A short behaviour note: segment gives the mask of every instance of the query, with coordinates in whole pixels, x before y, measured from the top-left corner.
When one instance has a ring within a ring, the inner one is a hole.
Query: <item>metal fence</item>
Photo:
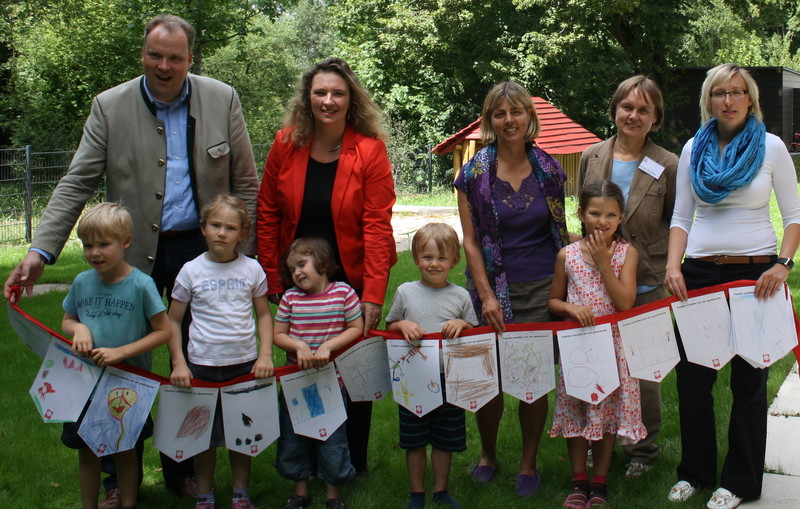
[[[30,145],[24,148],[0,149],[0,244],[30,242],[34,231],[38,224],[49,199],[58,182],[66,173],[75,151],[37,152],[32,151]],[[271,144],[254,144],[253,149],[257,169],[260,176]],[[92,197],[90,203],[102,201],[105,196],[105,187],[103,182]]]

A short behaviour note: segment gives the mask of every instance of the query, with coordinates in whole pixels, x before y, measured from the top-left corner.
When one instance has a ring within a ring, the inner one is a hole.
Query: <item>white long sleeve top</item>
[[[741,255],[745,256],[772,255],[778,253],[776,233],[770,220],[769,205],[771,194],[774,189],[784,228],[793,223],[800,223],[800,200],[797,189],[797,179],[793,162],[782,140],[774,135],[766,133],[764,162],[754,179],[747,185],[732,192],[718,204],[711,204],[700,200],[693,189],[690,176],[690,161],[694,137],[686,143],[681,154],[676,177],[676,201],[670,227],[679,227],[688,233],[686,252],[687,259],[713,255]]]

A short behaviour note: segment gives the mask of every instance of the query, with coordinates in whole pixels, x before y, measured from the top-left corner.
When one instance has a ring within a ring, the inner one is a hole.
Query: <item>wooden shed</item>
[[[792,142],[794,134],[800,132],[800,72],[784,67],[745,67],[757,82],[759,89],[759,100],[767,131],[781,138],[788,147]],[[700,89],[710,67],[681,67],[673,70],[672,78],[665,88],[666,112],[666,125],[662,127],[663,131],[671,133],[673,138],[668,148],[679,150],[688,139],[692,137],[700,126],[700,112],[699,103]]]
[[[559,161],[568,176],[566,187],[566,195],[575,195],[577,191],[577,183],[578,165],[581,153],[590,146],[602,140],[572,120],[557,108],[541,97],[532,97],[541,125],[540,135],[535,140],[536,144]],[[474,156],[483,146],[480,139],[479,128],[481,118],[479,118],[432,149],[433,153],[443,155],[453,152],[453,164],[454,174],[457,175],[462,166]]]

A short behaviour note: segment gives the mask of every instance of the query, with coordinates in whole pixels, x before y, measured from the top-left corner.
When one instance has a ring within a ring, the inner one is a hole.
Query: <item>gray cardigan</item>
[[[147,274],[151,273],[155,258],[161,222],[165,184],[167,147],[163,124],[156,116],[152,105],[146,99],[142,84],[142,76],[100,93],[94,100],[79,147],[72,160],[68,172],[60,181],[49,202],[33,239],[32,247],[42,249],[58,257],[85,204],[97,187],[105,173],[107,200],[120,202],[131,212],[134,222],[132,243],[125,256],[126,260]],[[258,187],[255,163],[238,96],[232,87],[216,80],[189,74],[190,88],[189,125],[187,131],[192,185],[198,210],[218,193],[227,192],[244,199],[253,221]],[[244,254],[255,254],[252,230],[243,250]]]

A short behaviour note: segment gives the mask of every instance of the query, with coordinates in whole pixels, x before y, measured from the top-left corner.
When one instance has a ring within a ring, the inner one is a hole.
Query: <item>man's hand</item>
[[[4,297],[11,302],[15,303],[16,297],[12,295],[11,288],[16,285],[24,287],[28,296],[32,296],[33,286],[42,274],[45,266],[45,262],[42,255],[35,251],[29,251],[25,257],[15,268],[9,276],[4,286]]]

